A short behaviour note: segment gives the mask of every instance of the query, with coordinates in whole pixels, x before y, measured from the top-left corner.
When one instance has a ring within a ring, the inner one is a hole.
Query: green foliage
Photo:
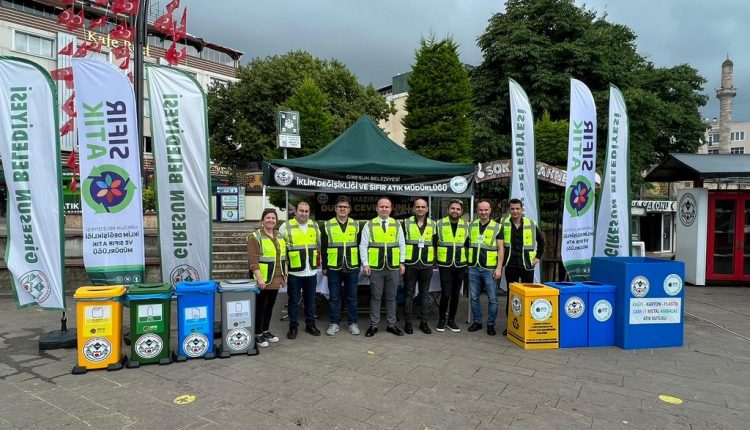
[[[332,129],[332,116],[329,112],[325,110],[328,103],[328,98],[311,78],[305,78],[303,82],[289,99],[286,104],[290,110],[298,111],[300,114],[300,133],[303,143],[302,148],[295,151],[297,156],[304,156],[313,154],[332,141],[334,137]]]
[[[416,54],[416,61],[409,79],[409,96],[406,100],[405,106],[407,113],[402,122],[405,128],[405,146],[421,155],[432,159],[451,162],[471,162],[471,125],[469,117],[471,110],[471,90],[467,72],[460,62],[458,56],[458,46],[450,37],[439,41],[432,36],[428,39],[421,39],[419,49]]]
[[[701,94],[705,80],[688,64],[665,69],[656,67],[636,51],[636,36],[628,27],[608,22],[593,11],[575,5],[572,0],[508,0],[505,13],[495,14],[477,41],[485,60],[471,72],[474,113],[473,145],[476,162],[509,157],[510,127],[508,89],[508,77],[516,80],[527,91],[534,113],[547,112],[551,122],[567,120],[569,116],[569,78],[581,79],[592,90],[598,109],[598,154],[601,161],[605,153],[607,133],[609,85],[614,84],[623,92],[629,113],[631,152],[632,190],[636,192],[643,181],[639,173],[658,162],[670,152],[695,152],[706,128],[700,119],[699,109],[708,100]],[[542,141],[552,125],[543,120],[537,125],[543,128],[537,131],[537,159],[551,164],[566,165],[557,161],[567,159],[567,145],[543,146]]]
[[[278,157],[280,152],[276,150],[276,112],[285,105],[307,78],[313,81],[327,98],[325,109],[331,116],[331,127],[334,136],[340,134],[362,114],[367,114],[376,119],[385,119],[390,111],[388,104],[372,85],[362,86],[357,79],[340,61],[318,59],[304,51],[295,51],[282,55],[263,58],[255,58],[237,72],[238,81],[225,86],[214,86],[208,93],[208,115],[212,159],[224,165],[243,169],[253,162],[258,162],[266,158]],[[291,158],[298,155],[294,150],[289,150]]]
[[[156,211],[156,192],[153,185],[149,185],[143,189],[142,196],[142,208],[144,213],[152,213]]]
[[[567,164],[569,125],[567,120],[552,121],[549,113],[545,111],[542,115],[541,119],[537,120],[534,127],[535,147],[537,159],[551,165],[565,169]]]

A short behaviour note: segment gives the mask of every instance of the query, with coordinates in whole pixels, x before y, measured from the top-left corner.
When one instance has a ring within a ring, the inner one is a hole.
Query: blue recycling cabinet
[[[633,349],[667,347],[678,347],[683,345],[684,317],[684,262],[642,257],[597,257],[592,259],[591,280],[616,286],[615,335],[615,345],[625,349]]]
[[[589,301],[588,296],[588,288],[579,282],[547,282],[546,284],[559,290],[558,306],[559,312],[559,327],[560,333],[559,344],[559,348],[583,347],[587,346],[588,332],[586,313],[586,309]]]
[[[185,281],[177,284],[175,291],[177,298],[178,326],[178,357],[192,358],[205,357],[209,358],[213,356],[214,348],[213,340],[214,326],[214,314],[216,283],[212,281]]]
[[[586,311],[586,316],[588,324],[588,347],[611,346],[615,345],[615,332],[616,288],[614,285],[605,284],[598,282],[589,281],[581,283],[588,287],[588,307]]]

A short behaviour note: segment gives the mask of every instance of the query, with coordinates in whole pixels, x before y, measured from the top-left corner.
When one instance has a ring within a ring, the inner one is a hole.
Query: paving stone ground
[[[0,296],[0,429],[216,429],[223,428],[409,429],[750,429],[750,289],[726,287],[687,287],[684,347],[627,351],[614,347],[530,351],[519,348],[502,337],[468,332],[464,323],[460,333],[447,332],[396,337],[382,329],[375,337],[353,336],[344,330],[335,335],[316,338],[302,332],[294,342],[283,338],[256,357],[236,357],[224,360],[196,360],[165,366],[152,365],[117,372],[93,371],[79,377],[69,374],[76,361],[76,350],[38,351],[38,335],[59,326],[59,313],[30,308],[15,310],[11,295]],[[279,321],[287,297],[280,295],[271,329],[280,336],[286,332],[286,323]],[[683,399],[680,405],[665,403],[658,398],[663,394]],[[177,404],[173,401],[182,394],[196,396],[191,403]],[[461,299],[459,321],[465,321],[468,301]],[[327,328],[327,311],[320,309],[319,329]],[[71,325],[75,326],[73,304],[69,299]],[[364,327],[369,318],[359,315]]]

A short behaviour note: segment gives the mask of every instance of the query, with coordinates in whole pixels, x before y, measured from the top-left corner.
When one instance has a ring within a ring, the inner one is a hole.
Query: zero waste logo
[[[82,193],[86,204],[98,214],[103,213],[117,213],[127,208],[132,200],[136,187],[130,180],[128,173],[120,167],[113,165],[102,165],[93,168],[89,176],[84,180]]]
[[[571,216],[576,217],[584,215],[592,206],[593,199],[591,194],[593,191],[590,181],[584,176],[576,176],[566,191],[566,208]]]

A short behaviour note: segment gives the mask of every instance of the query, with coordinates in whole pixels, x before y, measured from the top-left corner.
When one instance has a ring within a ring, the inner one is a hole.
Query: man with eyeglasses
[[[321,239],[323,274],[327,276],[329,292],[329,306],[330,324],[325,334],[332,336],[340,330],[342,283],[347,298],[348,322],[349,332],[353,335],[360,335],[357,316],[358,308],[357,294],[358,290],[359,266],[358,243],[360,229],[358,221],[348,218],[352,208],[349,199],[345,196],[340,196],[335,203],[336,216],[330,220],[326,222]]]

